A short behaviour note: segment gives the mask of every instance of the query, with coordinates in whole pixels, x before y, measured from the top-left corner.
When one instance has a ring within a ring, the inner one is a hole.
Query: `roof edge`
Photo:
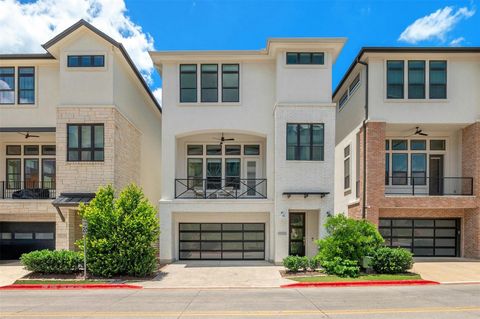
[[[13,53],[11,54],[0,54],[0,60],[13,60],[32,59],[56,59],[49,53]]]

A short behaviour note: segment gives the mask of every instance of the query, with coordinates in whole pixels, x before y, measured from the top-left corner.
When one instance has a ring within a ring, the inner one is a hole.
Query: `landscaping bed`
[[[397,274],[393,275],[387,274],[361,274],[357,277],[354,278],[350,277],[341,277],[333,275],[324,275],[326,274],[312,275],[306,274],[302,276],[297,275],[293,276],[286,275],[285,278],[293,280],[299,282],[348,282],[371,281],[387,281],[410,280],[421,280],[421,276],[417,274],[411,273],[406,273],[404,274]]]

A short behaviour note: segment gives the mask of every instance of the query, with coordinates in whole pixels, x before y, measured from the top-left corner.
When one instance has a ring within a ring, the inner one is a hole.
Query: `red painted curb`
[[[281,288],[303,288],[326,287],[334,287],[357,286],[377,286],[400,285],[435,285],[439,284],[438,282],[426,280],[381,280],[383,281],[377,280],[379,281],[369,281],[335,282],[301,282],[290,284],[282,285]]]
[[[7,290],[22,289],[29,290],[50,289],[109,289],[142,289],[142,287],[140,286],[125,284],[14,284],[6,286],[0,287],[0,290]]]

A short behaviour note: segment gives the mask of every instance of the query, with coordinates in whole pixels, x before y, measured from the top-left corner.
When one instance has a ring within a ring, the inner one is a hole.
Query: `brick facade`
[[[367,186],[366,207],[366,218],[377,225],[379,217],[399,218],[403,217],[414,218],[460,218],[462,227],[462,255],[466,257],[480,258],[480,202],[479,198],[480,184],[480,123],[475,123],[463,129],[462,134],[462,172],[463,176],[474,178],[473,196],[386,196],[384,183],[385,171],[385,140],[386,122],[368,122],[367,127],[367,150],[366,179]],[[363,182],[363,157],[360,161],[360,204],[349,206],[349,215],[355,218],[361,218]],[[363,156],[363,130],[360,130],[360,154]]]

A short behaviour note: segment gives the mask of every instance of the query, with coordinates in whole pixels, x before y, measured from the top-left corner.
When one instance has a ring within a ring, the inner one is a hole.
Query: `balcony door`
[[[262,189],[263,186],[259,180],[261,175],[260,168],[260,160],[257,158],[248,158],[244,160],[244,167],[245,177],[244,175],[245,180],[242,186],[243,189],[242,194],[244,191],[246,196],[256,196],[260,194],[263,194]]]
[[[443,195],[443,183],[444,161],[444,155],[430,155],[429,160],[429,195]]]

